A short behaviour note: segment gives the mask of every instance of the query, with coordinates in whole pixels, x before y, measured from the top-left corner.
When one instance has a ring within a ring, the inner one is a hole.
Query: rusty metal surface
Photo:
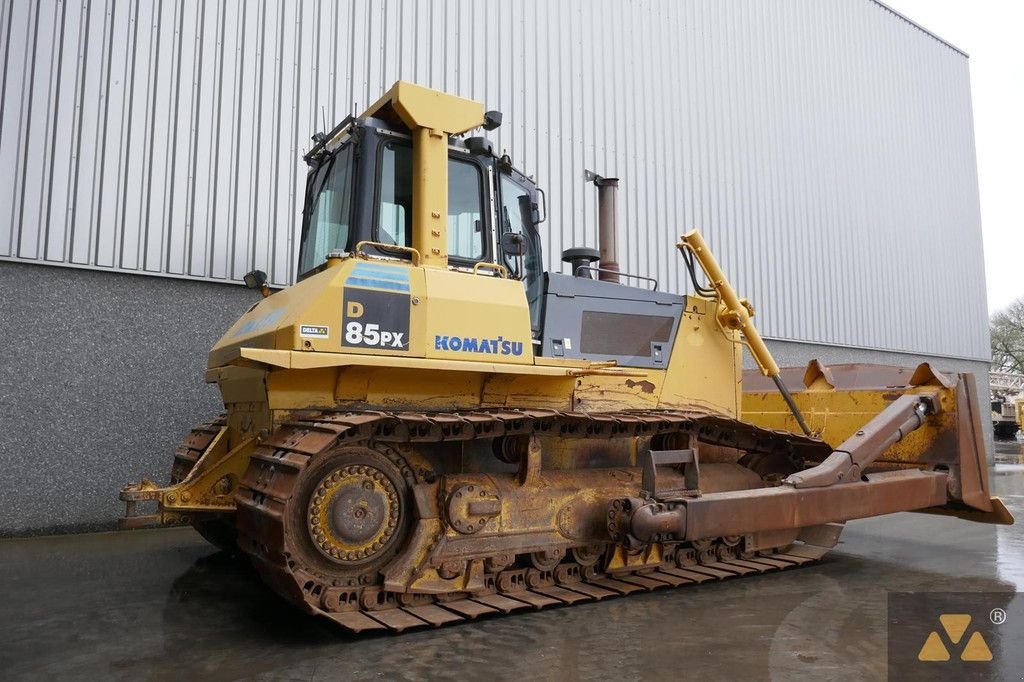
[[[963,381],[957,393],[956,408],[961,416],[958,429],[959,473],[960,477],[956,492],[958,497],[968,506],[986,512],[992,510],[984,447],[981,428],[981,417],[977,411],[976,384],[972,381]]]
[[[237,541],[269,586],[309,613],[323,615],[352,632],[439,626],[488,613],[547,607],[798,566],[821,557],[835,541],[842,526],[826,524],[902,510],[941,506],[967,492],[979,507],[988,501],[984,472],[977,472],[977,429],[959,428],[959,465],[942,471],[919,471],[922,445],[889,446],[911,431],[907,411],[920,418],[917,406],[942,404],[945,412],[928,424],[929,434],[953,433],[969,415],[966,385],[918,367],[904,383],[930,383],[914,389],[833,389],[892,381],[901,371],[853,366],[838,372],[814,364],[806,373],[813,388],[796,395],[840,397],[869,414],[879,423],[854,439],[864,444],[840,453],[859,468],[853,482],[800,490],[769,475],[779,461],[798,472],[826,460],[833,449],[824,440],[735,420],[704,408],[584,414],[548,409],[503,409],[457,412],[301,411],[290,413],[271,435],[238,461],[248,462],[235,499],[234,525],[198,512],[190,521],[215,543]],[[176,454],[173,478],[178,487],[144,492],[166,502],[167,492],[214,475],[226,457],[219,439],[226,426],[222,418],[196,428]],[[630,515],[668,489],[685,493],[648,511],[641,539],[629,535]],[[675,454],[646,473],[656,489],[643,492],[641,453],[655,451]],[[883,450],[889,453],[878,463],[893,470],[857,478]],[[618,500],[636,500],[614,512],[609,523],[609,503]],[[209,533],[211,521],[223,532]]]
[[[189,524],[207,541],[220,549],[233,553],[237,551],[233,499],[217,499],[223,509],[218,513],[211,513],[208,508],[200,514],[180,508],[189,502],[178,502],[178,509],[172,509],[170,505],[165,506],[166,492],[179,490],[184,481],[201,478],[210,473],[210,467],[203,463],[210,459],[207,455],[211,447],[216,447],[216,440],[227,425],[227,415],[221,415],[214,419],[195,426],[176,450],[169,479],[169,486],[164,488],[147,481],[123,488],[121,495],[126,504],[126,514],[118,521],[121,529],[133,529],[182,524]],[[148,489],[147,497],[158,504],[157,513],[149,516],[140,515],[135,502],[130,499],[141,489]],[[233,489],[225,489],[222,481],[215,476],[206,476],[210,479],[204,485],[219,498],[230,497]],[[248,460],[248,452],[240,451],[235,454]],[[232,486],[237,484],[237,476]]]
[[[798,536],[802,540],[828,537],[833,545],[839,532],[813,535],[805,529],[838,522],[902,511],[911,511],[943,506],[947,503],[948,473],[910,469],[868,475],[852,481],[834,481],[814,487],[804,487],[788,483],[779,486],[730,491],[680,498],[648,496],[615,500],[609,506],[609,532],[617,541],[638,549],[658,540],[700,541],[718,538],[736,538],[766,531],[802,530]]]
[[[221,415],[214,419],[194,427],[179,446],[175,449],[170,481],[172,485],[181,482],[191,471],[213,440],[227,424],[227,415]]]
[[[988,489],[981,420],[976,408],[975,382],[970,374],[944,375],[925,362],[913,369],[866,365],[847,365],[827,367],[813,360],[806,369],[808,388],[793,395],[821,438],[832,445],[835,451],[814,470],[801,472],[782,459],[743,462],[764,474],[773,469],[803,485],[831,484],[841,475],[854,480],[862,473],[917,469],[948,472],[949,511],[977,520],[976,511],[986,514],[994,510]],[[794,428],[782,402],[772,390],[757,391],[756,386],[744,392],[744,419],[769,428]],[[992,514],[990,521],[1000,524],[1006,515]]]
[[[120,499],[126,503],[125,515],[119,521],[119,528],[124,529],[135,529],[189,523],[188,514],[158,506],[157,512],[152,514],[144,514],[138,503],[149,502],[161,503],[167,489],[149,480],[144,480],[139,483],[126,485],[120,492]],[[169,483],[172,488],[181,484],[192,472],[215,440],[222,436],[227,424],[227,415],[221,415],[213,419],[193,427],[180,445],[175,449]],[[233,506],[229,505],[226,509],[231,512]]]
[[[694,539],[742,534],[756,531],[804,527],[942,505],[946,503],[946,474],[912,470],[868,475],[868,480],[822,488],[800,489],[784,486],[762,490],[719,493],[685,502],[686,539]]]
[[[395,637],[384,628],[353,636],[324,618],[306,616],[268,590],[248,565],[211,549],[191,529],[5,540],[1,549],[8,586],[3,629],[6,680],[129,678],[329,678],[343,672],[348,679],[533,679],[537,677],[562,680],[647,679],[655,671],[687,670],[689,678],[715,680],[826,677],[840,669],[859,679],[885,680],[887,595],[891,591],[1013,592],[1024,585],[1024,536],[1017,527],[972,524],[932,515],[898,514],[847,524],[839,544],[818,563],[704,584],[702,589],[661,589],[624,599],[608,595],[574,607],[518,608],[509,618],[495,609],[445,628],[423,627]],[[1024,443],[1001,444],[992,480],[994,495],[1004,494],[1010,510],[1019,515],[1024,507]],[[1022,668],[1006,657],[1020,641],[1005,630],[995,655],[1005,678]],[[643,655],[624,655],[623,631],[640,628],[646,639],[630,649]],[[126,618],[126,596],[131,599],[132,618]],[[439,652],[447,652],[444,665],[438,666]],[[743,561],[764,563],[768,556]],[[583,582],[572,590],[593,588]]]
[[[120,492],[120,498],[126,504],[125,515],[118,521],[121,529],[134,529],[181,523],[194,523],[214,515],[226,515],[234,512],[234,494],[241,476],[248,465],[250,455],[256,444],[256,437],[245,438],[229,449],[228,444],[229,427],[225,416],[195,427],[176,451],[168,487],[161,487],[148,480],[124,486]],[[145,515],[138,507],[139,502],[152,502],[157,504],[156,513]]]
[[[383,627],[396,632],[426,625],[438,626],[487,612],[546,607],[683,584],[743,575],[756,570],[748,561],[775,555],[774,547],[752,553],[725,541],[704,543],[701,553],[662,545],[635,556],[612,554],[603,522],[607,501],[624,492],[640,492],[640,473],[637,467],[551,470],[538,466],[539,444],[551,436],[586,444],[686,432],[699,441],[766,452],[792,452],[797,438],[702,412],[629,412],[588,416],[545,410],[508,410],[462,414],[313,412],[297,415],[254,452],[238,498],[239,543],[269,585],[310,613],[329,615],[336,623],[355,632]],[[305,501],[324,498],[310,493],[322,489],[319,476],[310,474],[318,465],[333,471],[330,457],[368,445],[389,461],[414,491],[408,501],[417,511],[405,546],[392,561],[369,561],[359,571],[308,549]],[[441,475],[428,447],[431,443],[471,441],[483,434],[490,438],[517,438],[534,434],[520,461],[519,471]],[[592,556],[582,549],[593,545],[610,548]],[[821,444],[807,439],[803,448],[821,448]],[[761,571],[779,568],[778,564],[760,563]],[[467,495],[475,495],[473,505],[461,501]],[[686,567],[687,575],[666,574]],[[715,566],[701,570],[699,560]]]

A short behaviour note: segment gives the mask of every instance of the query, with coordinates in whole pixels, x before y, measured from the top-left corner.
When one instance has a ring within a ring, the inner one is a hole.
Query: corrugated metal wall
[[[778,338],[976,358],[988,357],[986,303],[967,57],[870,0],[478,2],[474,0],[319,2],[1,0],[2,102],[0,106],[0,258],[234,281],[254,265],[269,271],[275,284],[290,281],[304,172],[299,158],[312,133],[375,100],[395,79],[406,79],[483,101],[506,115],[493,139],[546,188],[550,202],[548,261],[556,270],[563,247],[596,243],[595,189],[583,181],[584,168],[622,177],[623,266],[634,273],[656,275],[669,290],[686,290],[674,242],[682,229],[703,229],[742,293],[756,302],[763,331]]]

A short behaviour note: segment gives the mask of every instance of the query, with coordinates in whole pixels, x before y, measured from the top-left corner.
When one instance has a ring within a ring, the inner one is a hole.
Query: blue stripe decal
[[[409,268],[397,265],[388,265],[362,261],[364,262],[359,262],[354,265],[355,268],[392,272],[398,272],[407,273]]]
[[[346,286],[351,286],[367,288],[384,289],[403,292],[409,292],[410,288],[408,283],[357,277],[350,275],[346,282]]]
[[[375,279],[383,279],[409,283],[409,278],[407,277],[397,276],[390,273],[385,273],[370,271],[364,271],[356,269],[352,271],[351,276]]]
[[[409,275],[407,269],[383,268],[375,268],[371,266],[358,265],[353,269],[352,274],[357,276],[372,277],[376,277],[384,279],[392,279],[398,281],[409,281]]]

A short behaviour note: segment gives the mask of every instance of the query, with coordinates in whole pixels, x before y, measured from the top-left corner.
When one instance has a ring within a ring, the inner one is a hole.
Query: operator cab
[[[592,249],[569,249],[563,258],[572,263],[572,274],[544,273],[542,245],[538,227],[541,221],[536,183],[513,167],[508,157],[496,157],[491,143],[483,137],[451,138],[448,148],[447,229],[447,268],[480,276],[498,276],[497,265],[506,269],[510,278],[523,281],[528,305],[534,355],[579,360],[613,361],[626,367],[665,367],[685,305],[684,297],[645,288],[605,282],[590,277],[591,263],[597,256]],[[360,252],[397,259],[413,258],[413,138],[387,119],[349,117],[327,135],[314,138],[318,143],[304,159],[309,164],[298,261],[299,281],[325,269],[328,254]]]
[[[298,265],[299,281],[324,269],[327,256],[333,252],[353,253],[362,242],[372,242],[358,247],[366,253],[404,259],[412,257],[407,249],[413,247],[413,148],[411,135],[393,130],[388,122],[374,118],[349,118],[319,142],[305,158],[308,168]],[[540,221],[536,183],[512,167],[508,157],[497,158],[489,141],[483,138],[452,139],[448,155],[448,267],[469,272],[480,263],[504,266],[512,278],[523,280],[530,308],[531,325],[535,333],[539,331],[541,290],[543,285],[542,251],[537,225]],[[386,249],[386,244],[404,248]]]

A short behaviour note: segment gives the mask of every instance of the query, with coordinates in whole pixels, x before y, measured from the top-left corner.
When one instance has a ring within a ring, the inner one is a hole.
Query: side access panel
[[[669,357],[677,332],[685,298],[677,295],[555,273],[546,273],[545,278],[542,348],[542,355],[549,357],[600,361],[615,360],[620,366],[665,369],[668,365]]]

